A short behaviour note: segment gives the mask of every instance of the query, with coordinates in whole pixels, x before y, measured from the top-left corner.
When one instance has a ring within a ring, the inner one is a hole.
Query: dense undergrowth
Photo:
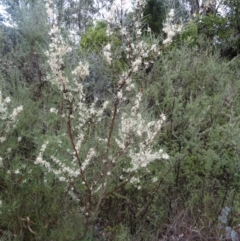
[[[25,34],[13,36],[12,45],[3,38],[2,55],[5,65],[1,68],[0,109],[0,240],[9,240],[26,241],[30,240],[47,241],[114,240],[118,241],[137,240],[238,240],[239,227],[240,189],[240,123],[240,105],[239,58],[226,59],[221,56],[221,51],[200,36],[196,45],[191,41],[171,42],[175,35],[185,33],[181,25],[174,23],[174,10],[170,11],[163,29],[165,35],[160,39],[146,30],[145,23],[140,21],[143,5],[139,5],[134,14],[135,26],[99,24],[102,36],[96,36],[104,42],[91,48],[87,36],[84,40],[85,47],[76,45],[65,32],[50,22],[52,17],[51,2],[46,6],[48,17],[41,12],[46,17],[45,30],[50,35],[33,35],[30,42],[24,40]],[[91,36],[95,30],[91,27]]]

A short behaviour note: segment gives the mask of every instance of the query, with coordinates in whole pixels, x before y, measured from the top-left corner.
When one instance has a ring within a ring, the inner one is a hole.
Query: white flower
[[[54,14],[52,10],[48,8],[46,11],[49,18],[51,18],[55,15]]]
[[[45,150],[49,142],[47,140],[41,147],[41,152],[42,154]]]
[[[88,166],[90,162],[94,155],[95,157],[96,153],[94,149],[92,148],[90,148],[86,157],[85,161],[83,162],[81,167],[83,171],[87,166]]]
[[[139,58],[137,58],[133,63],[132,61],[133,72],[137,72],[139,68],[139,67],[142,63],[142,60],[140,56]]]
[[[118,99],[122,99],[122,91],[121,90],[117,92],[117,97]]]
[[[13,113],[10,115],[10,119],[13,121],[15,121],[18,114],[23,110],[23,106],[22,105],[18,107],[13,109]]]
[[[157,46],[158,45],[154,44],[152,45],[150,50],[156,52],[157,50]]]
[[[133,83],[131,84],[126,87],[126,91],[130,91],[134,89],[135,87],[135,85]]]
[[[58,112],[58,110],[54,108],[50,108],[50,112],[53,113],[57,114]]]
[[[43,161],[43,159],[41,155],[39,155],[36,159],[34,163],[37,165],[37,164],[41,164]]]
[[[166,34],[168,34],[168,38],[172,39],[175,35],[175,32],[171,30]]]
[[[155,177],[153,178],[152,179],[153,184],[154,183],[158,181],[158,179],[159,178]]]
[[[140,179],[135,177],[133,177],[130,179],[130,183],[140,183]]]
[[[167,34],[167,38],[163,41],[163,45],[167,45],[171,43],[174,36],[182,30],[182,25],[178,25],[171,23],[173,22],[174,14],[174,9],[171,9],[166,20],[166,23],[164,24],[163,31]]]
[[[138,29],[136,33],[137,35],[141,35],[142,33],[141,29]]]
[[[112,60],[111,53],[111,45],[108,43],[103,49],[103,54],[105,57],[108,63],[111,64]]]
[[[168,38],[163,41],[163,45],[167,45],[171,43],[172,41],[172,39]]]
[[[3,143],[6,139],[6,137],[0,137],[0,143]]]
[[[62,176],[60,178],[59,176],[59,181],[64,182],[66,181],[66,178]]]
[[[6,97],[4,101],[6,103],[10,103],[11,101],[10,97]]]
[[[174,14],[174,9],[171,9],[168,15],[170,18],[173,18],[175,13]]]
[[[104,48],[104,50],[109,51],[111,50],[111,46],[109,42]]]
[[[166,116],[164,114],[160,114],[162,115],[160,116],[163,121],[166,121]]]
[[[165,159],[169,159],[169,155],[165,153],[163,155],[162,153],[162,158]]]
[[[141,130],[137,130],[136,134],[140,137],[142,137],[142,133]]]
[[[122,35],[127,35],[126,27],[122,27],[124,28],[120,28],[122,29],[120,30]]]
[[[76,35],[77,34],[76,31],[72,30],[71,29],[69,33],[73,35]]]
[[[85,63],[79,62],[77,67],[72,71],[72,74],[83,79],[86,78],[89,74],[89,67],[88,63]]]
[[[22,137],[18,137],[18,141],[19,143],[22,139]]]
[[[0,157],[0,168],[3,167],[3,159],[4,158]]]

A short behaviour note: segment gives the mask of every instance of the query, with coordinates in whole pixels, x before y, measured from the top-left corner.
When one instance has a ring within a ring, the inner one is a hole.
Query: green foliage
[[[0,156],[2,160],[0,167],[0,239],[8,236],[10,240],[28,241],[35,240],[87,240],[159,240],[165,237],[178,237],[183,233],[185,240],[195,240],[196,232],[190,231],[193,227],[199,230],[199,239],[219,239],[217,218],[223,206],[232,206],[232,216],[229,225],[234,226],[239,224],[239,217],[235,215],[240,205],[240,167],[239,163],[240,143],[240,129],[239,125],[240,105],[239,59],[228,61],[222,58],[217,48],[212,52],[215,35],[223,42],[232,34],[232,30],[224,31],[227,23],[227,19],[217,15],[199,17],[187,24],[184,31],[180,33],[147,73],[142,69],[132,76],[136,88],[124,96],[116,115],[116,127],[120,126],[120,113],[127,112],[126,119],[131,113],[135,93],[141,92],[144,98],[139,111],[147,119],[157,120],[163,112],[167,117],[161,132],[156,137],[156,145],[152,148],[158,150],[164,146],[170,157],[169,161],[157,160],[147,167],[137,171],[140,181],[134,186],[128,182],[125,184],[123,167],[127,168],[130,158],[120,154],[111,174],[107,176],[108,188],[104,189],[106,196],[92,220],[88,219],[84,205],[87,203],[86,187],[81,179],[74,179],[67,184],[61,181],[52,173],[34,164],[44,142],[48,139],[49,143],[43,157],[55,168],[51,155],[60,159],[62,164],[72,164],[73,153],[69,131],[69,120],[62,114],[71,112],[71,102],[63,98],[64,92],[60,93],[57,87],[39,79],[33,74],[41,72],[43,77],[48,75],[43,56],[45,33],[29,33],[33,31],[30,19],[35,15],[30,13],[27,26],[22,25],[24,34],[16,33],[16,39],[9,29],[1,29],[2,58],[11,61],[16,65],[1,69],[1,78],[5,81],[1,86],[4,98],[10,96],[12,101],[9,105],[10,112],[20,104],[24,107],[15,128],[7,132],[5,122],[0,120],[0,137],[6,136],[6,140],[0,143]],[[84,85],[89,110],[95,96],[100,97],[96,105],[101,106],[106,99],[113,102],[105,110],[101,121],[97,123],[93,116],[82,129],[86,134],[79,155],[81,160],[85,158],[90,147],[94,146],[100,155],[94,157],[85,172],[89,182],[98,184],[97,176],[101,177],[106,157],[106,143],[98,137],[105,138],[111,124],[117,90],[120,84],[116,82],[119,73],[127,67],[127,61],[121,48],[118,29],[110,39],[106,34],[106,23],[98,22],[81,37],[79,53],[71,52],[66,57],[67,66],[64,66],[64,74],[71,76],[72,70],[79,60],[86,59],[90,65],[91,73]],[[113,44],[113,64],[108,66],[100,52],[109,41]],[[109,156],[115,156],[122,152],[113,140]],[[6,32],[16,40],[16,45],[11,41],[7,42]],[[98,195],[93,195],[92,203],[99,203]],[[139,143],[140,136],[135,136],[131,144]],[[72,128],[72,136],[77,136],[80,130]],[[71,122],[73,126],[80,120],[72,117]],[[144,40],[151,42],[153,38],[146,35]],[[113,136],[117,138],[118,128],[113,130]],[[73,95],[77,100],[78,94],[73,87]],[[59,113],[50,112],[51,108],[55,108]],[[41,24],[36,29],[45,28]],[[36,65],[30,65],[34,59]]]
[[[231,33],[231,29],[227,28],[228,24],[228,20],[224,17],[219,14],[210,14],[206,16],[198,16],[196,20],[198,24],[198,33],[201,34],[202,34],[207,37],[206,38],[214,40],[215,37],[215,41],[221,42],[228,38]]]
[[[107,25],[105,22],[97,22],[96,24],[88,28],[87,32],[81,37],[81,41],[80,44],[81,48],[86,49],[91,49],[95,52],[97,52],[102,49],[102,47],[106,45],[108,42],[108,38],[106,33],[106,29]]]
[[[224,17],[220,15],[216,14],[205,15],[207,16],[198,15],[192,20],[185,25],[182,32],[174,39],[173,44],[174,46],[178,46],[181,48],[182,44],[187,44],[191,47],[199,47],[200,49],[205,46],[208,48],[210,44],[215,48],[219,48],[224,45],[224,44],[232,34],[233,32],[231,28],[228,28],[228,20]]]
[[[23,3],[19,5],[14,2],[8,2],[9,11],[12,15],[12,20],[16,27],[9,27],[3,26],[4,38],[1,44],[1,58],[4,63],[1,73],[5,78],[9,78],[8,85],[15,82],[23,80],[32,84],[38,82],[40,89],[43,84],[44,74],[44,62],[43,51],[47,48],[48,34],[48,29],[46,15],[44,8],[44,3],[41,1],[37,1],[32,4]],[[38,89],[38,85],[34,87]]]
[[[200,217],[196,210],[201,208],[201,212],[213,217],[218,213],[222,204],[233,200],[237,197],[231,193],[233,192],[238,196],[239,188],[239,176],[237,175],[239,166],[237,144],[239,141],[238,135],[240,130],[237,123],[239,116],[239,96],[238,94],[240,86],[237,78],[238,72],[236,68],[238,61],[230,64],[220,60],[218,55],[210,56],[208,51],[191,50],[182,46],[179,50],[173,49],[156,64],[148,77],[148,81],[145,80],[145,86],[151,85],[149,92],[146,97],[149,106],[158,116],[161,112],[167,113],[168,121],[164,129],[164,133],[160,138],[160,144],[167,145],[174,168],[173,173],[174,182],[170,184],[168,191],[174,195],[172,197],[168,196],[172,200],[179,198],[178,208],[182,208],[187,205],[194,205],[196,209],[194,213],[194,217]],[[174,207],[171,207],[171,211],[174,211]],[[212,203],[214,199],[214,207]]]
[[[121,41],[119,40],[119,36],[117,30],[112,36],[108,37],[106,32],[107,28],[107,26],[106,22],[100,21],[98,21],[97,23],[88,28],[88,29],[85,34],[81,36],[80,46],[82,50],[90,50],[94,53],[99,53],[105,45],[110,42],[112,44],[113,48],[116,48],[120,46]]]
[[[143,15],[147,18],[145,18],[146,24],[155,34],[159,34],[162,32],[163,22],[165,21],[166,15],[166,6],[164,2],[165,1],[153,0],[148,0],[144,10],[144,11]]]

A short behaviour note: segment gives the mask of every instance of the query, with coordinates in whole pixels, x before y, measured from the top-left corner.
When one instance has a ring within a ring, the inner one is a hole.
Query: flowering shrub
[[[0,131],[0,140],[1,146],[7,139],[8,133],[14,129],[15,129],[18,121],[18,116],[21,112],[23,110],[23,106],[21,105],[13,109],[11,113],[11,110],[10,112],[8,106],[11,101],[11,97],[7,97],[3,99],[2,92],[0,89],[0,118],[1,122]],[[0,168],[3,167],[3,157],[0,156]],[[10,152],[11,152],[11,148],[8,148],[7,151]],[[19,141],[21,140],[19,139],[18,139]],[[20,138],[22,137],[17,137]]]
[[[22,110],[23,110],[23,106],[21,105],[16,108],[13,109],[12,113],[9,113],[8,106],[8,105],[11,101],[10,97],[7,97],[4,99],[3,100],[2,93],[0,90],[0,116],[1,120],[5,122],[6,125],[5,128],[4,127],[6,133],[10,131],[9,130],[16,127],[17,119],[17,117]],[[6,139],[3,135],[3,137],[1,137],[1,142],[2,142]],[[4,128],[2,127],[1,127],[2,129]]]
[[[180,240],[238,239],[239,233],[239,152],[240,142],[239,113],[239,62],[238,57],[230,62],[224,61],[216,54],[210,55],[209,51],[199,45],[184,45],[178,38],[185,38],[181,34],[175,35],[183,28],[175,23],[174,10],[170,11],[163,27],[164,38],[156,38],[142,18],[142,11],[146,2],[137,1],[132,20],[124,19],[125,14],[117,4],[113,5],[110,16],[104,23],[103,33],[104,37],[95,50],[90,47],[79,52],[79,43],[75,42],[78,38],[72,30],[64,32],[63,26],[56,22],[58,6],[55,1],[48,1],[46,5],[47,19],[48,25],[44,28],[50,32],[41,39],[49,39],[49,44],[37,42],[38,49],[29,44],[30,53],[17,44],[14,53],[16,59],[11,67],[13,79],[3,78],[5,83],[2,87],[0,108],[0,239],[9,240]],[[36,76],[29,82],[21,73],[30,71],[23,61],[16,60],[23,53],[35,57],[28,60],[34,62],[31,71],[39,74],[40,82]],[[24,71],[18,66],[19,62],[25,66]],[[97,84],[101,85],[101,90],[95,89]],[[40,55],[47,61],[39,59]],[[19,75],[13,69],[17,68]],[[197,29],[193,26],[194,34]]]
[[[64,182],[69,194],[79,202],[80,209],[88,224],[95,221],[105,199],[127,185],[132,185],[141,190],[141,177],[149,172],[148,165],[157,160],[166,160],[170,157],[157,145],[156,139],[166,118],[163,113],[157,120],[147,120],[142,113],[141,100],[143,93],[139,92],[134,94],[138,71],[145,71],[161,52],[156,40],[152,38],[151,42],[146,42],[142,34],[142,25],[141,21],[142,9],[145,3],[139,1],[136,8],[136,14],[133,30],[124,25],[110,22],[107,27],[107,32],[109,36],[114,33],[112,27],[120,29],[122,44],[121,49],[126,55],[125,70],[116,74],[118,86],[112,100],[105,100],[99,108],[96,98],[92,103],[87,103],[84,91],[84,82],[89,73],[89,67],[87,61],[79,61],[75,67],[68,67],[64,58],[73,50],[64,40],[58,27],[53,23],[50,32],[51,42],[45,56],[48,56],[49,73],[46,79],[52,86],[58,90],[62,97],[61,109],[50,108],[49,112],[58,116],[66,126],[67,130],[66,135],[57,135],[59,154],[55,154],[57,149],[51,149],[51,142],[47,139],[42,146],[34,163],[43,167],[46,183],[50,180],[48,175],[53,174],[60,182]],[[103,49],[103,55],[110,66],[113,66],[115,59],[109,42]],[[169,15],[171,18],[167,23],[165,31],[168,32],[167,39],[163,44],[167,44],[174,35],[175,27],[169,28],[174,14],[172,10]],[[48,0],[45,6],[50,20],[54,17],[51,7],[52,2]],[[67,134],[70,144],[69,148],[63,149],[61,143],[66,140]],[[109,126],[103,132],[96,131],[94,127],[102,128],[102,122]],[[121,104],[131,97],[130,103],[123,109]],[[112,109],[110,119],[105,113],[107,108]],[[114,14],[117,10],[114,6],[111,13]],[[157,182],[155,177],[152,182]]]
[[[11,156],[12,149],[6,144],[7,145],[4,144],[8,142],[9,137],[14,130],[16,129],[18,121],[18,117],[21,112],[22,112],[23,108],[23,106],[21,105],[15,108],[11,111],[9,107],[11,100],[10,96],[3,98],[2,94],[2,90],[0,90],[0,148],[0,173],[4,172],[2,171],[7,171],[8,174],[11,171],[7,168],[9,165],[8,161],[10,154]],[[4,204],[3,203],[2,196],[0,193],[0,212],[1,216],[3,213],[2,209]],[[15,174],[19,174],[19,170],[17,169],[13,171]],[[19,136],[16,141],[19,142],[21,141],[21,137]]]

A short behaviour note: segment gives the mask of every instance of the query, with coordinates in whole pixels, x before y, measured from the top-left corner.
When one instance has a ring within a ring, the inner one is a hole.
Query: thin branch
[[[92,203],[92,191],[88,184],[83,171],[81,167],[82,163],[77,150],[75,145],[72,131],[71,120],[72,108],[70,108],[68,117],[67,126],[69,136],[72,147],[74,151],[74,154],[78,162],[80,169],[80,173],[82,180],[84,183],[87,189],[88,195],[89,206],[91,209]]]

